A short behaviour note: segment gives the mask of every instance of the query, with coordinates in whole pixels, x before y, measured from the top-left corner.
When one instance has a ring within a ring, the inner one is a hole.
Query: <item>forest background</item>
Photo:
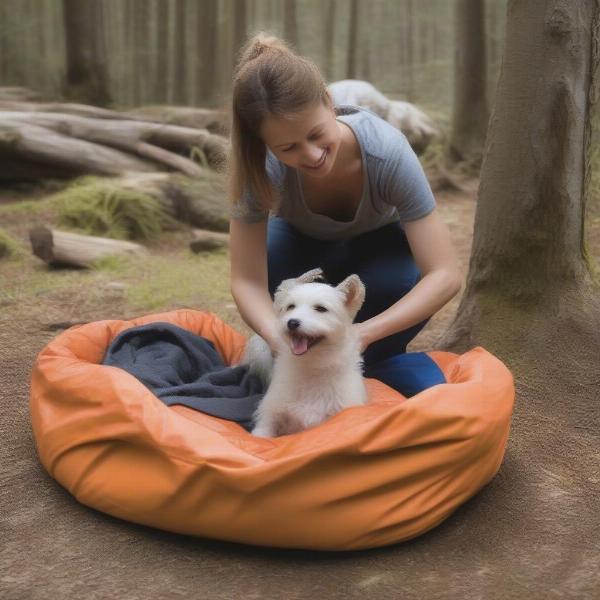
[[[273,590],[286,589],[285,597],[395,598],[399,589],[405,598],[593,598],[599,584],[600,560],[597,500],[599,491],[597,301],[587,277],[600,259],[600,148],[597,122],[593,129],[588,182],[569,186],[569,191],[586,188],[585,219],[569,221],[568,232],[582,230],[586,242],[560,246],[563,221],[544,204],[545,195],[572,209],[582,198],[552,196],[560,183],[551,174],[579,175],[567,160],[581,151],[578,139],[562,154],[571,131],[539,110],[540,129],[527,139],[539,153],[543,169],[535,211],[521,213],[515,189],[503,189],[502,198],[520,228],[512,238],[500,220],[488,220],[487,239],[517,249],[502,270],[487,269],[488,278],[500,272],[510,283],[480,321],[497,331],[488,338],[482,328],[473,332],[516,373],[517,399],[505,461],[496,478],[441,526],[412,542],[369,553],[324,556],[270,551],[178,536],[119,521],[79,505],[44,472],[36,455],[28,414],[29,380],[37,354],[59,332],[74,324],[104,319],[126,319],[149,313],[181,308],[208,310],[247,333],[229,291],[227,250],[190,253],[191,228],[164,231],[142,242],[149,254],[101,261],[89,269],[53,269],[32,254],[28,235],[33,226],[63,227],[56,197],[70,185],[70,180],[11,181],[0,168],[0,227],[14,242],[13,251],[0,260],[0,423],[1,450],[0,525],[5,526],[0,561],[0,591],[11,597],[165,597],[172,595],[236,598],[242,588],[249,598],[275,597]],[[466,0],[247,0],[0,0],[0,87],[23,86],[41,94],[40,102],[76,100],[67,84],[66,17],[85,1],[95,16],[88,24],[99,31],[106,78],[98,104],[121,111],[150,106],[222,108],[227,105],[236,53],[246,35],[264,29],[284,37],[317,63],[329,82],[352,77],[370,81],[390,98],[414,102],[434,119],[442,132],[421,158],[434,187],[440,213],[450,229],[465,275],[469,272],[480,172],[446,162],[456,94],[456,11]],[[564,13],[599,2],[471,0],[484,7],[485,76],[488,108],[493,115],[506,38],[507,7],[530,14],[528,7],[564,7]],[[439,312],[410,347],[415,351],[435,348],[457,314],[460,295]],[[564,255],[584,263],[585,287],[562,290],[551,261]],[[223,185],[210,176],[210,186],[202,191],[224,204]],[[537,242],[545,261],[536,265],[526,244]],[[506,177],[516,188],[538,172]],[[526,20],[513,25],[513,32],[526,32]],[[522,124],[524,109],[508,116]],[[543,78],[540,72],[528,72],[525,79]],[[518,145],[526,136],[516,135],[511,143]],[[555,242],[556,254],[543,252]]]

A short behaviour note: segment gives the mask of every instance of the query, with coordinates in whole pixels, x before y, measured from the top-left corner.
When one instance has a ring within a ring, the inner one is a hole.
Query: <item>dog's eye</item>
[[[325,307],[321,305],[315,305],[314,308],[316,311],[321,312],[328,312],[328,309]]]
[[[286,311],[294,310],[295,306],[294,304],[290,304],[286,307]]]

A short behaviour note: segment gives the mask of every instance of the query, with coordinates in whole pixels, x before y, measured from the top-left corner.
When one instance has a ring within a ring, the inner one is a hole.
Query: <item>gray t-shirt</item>
[[[362,196],[352,221],[340,221],[325,215],[314,213],[308,208],[304,200],[300,176],[296,169],[284,165],[271,152],[267,150],[266,165],[267,176],[280,193],[280,205],[272,213],[284,219],[301,232],[311,237],[326,240],[337,240],[348,239],[396,221],[401,223],[418,219],[430,213],[436,207],[432,192],[419,161],[404,135],[388,123],[367,109],[349,105],[336,106],[337,118],[352,128],[360,147],[364,174]],[[250,223],[266,220],[270,213],[246,190],[240,202],[232,207],[231,217]]]

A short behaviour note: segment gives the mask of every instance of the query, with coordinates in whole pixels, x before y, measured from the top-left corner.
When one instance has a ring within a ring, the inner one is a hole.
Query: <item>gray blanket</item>
[[[108,348],[102,364],[121,368],[137,378],[167,405],[181,404],[210,415],[237,422],[249,431],[252,427],[252,416],[265,391],[258,377],[249,374],[245,366],[228,367],[209,340],[170,323],[155,322],[146,325],[128,329],[116,337]]]

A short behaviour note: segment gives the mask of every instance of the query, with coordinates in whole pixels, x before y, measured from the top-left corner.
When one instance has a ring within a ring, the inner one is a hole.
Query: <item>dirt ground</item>
[[[67,324],[103,319],[124,318],[186,306],[215,312],[234,325],[244,330],[228,292],[226,255],[189,258],[186,233],[179,233],[151,246],[151,259],[126,271],[50,271],[35,257],[0,263],[0,537],[0,597],[14,600],[58,598],[121,599],[205,598],[210,599],[287,599],[313,598],[436,599],[543,599],[558,598],[591,599],[600,597],[600,492],[599,444],[600,424],[591,422],[585,431],[555,419],[551,406],[574,400],[552,396],[552,389],[542,397],[517,381],[517,401],[505,461],[494,480],[437,528],[410,542],[373,550],[348,553],[324,553],[266,549],[177,535],[121,521],[81,505],[45,473],[38,460],[28,413],[29,378],[37,353]],[[438,194],[439,210],[449,226],[466,274],[472,235],[476,185],[474,181],[464,193]],[[459,306],[457,297],[430,321],[427,327],[411,345],[412,350],[432,349]],[[28,229],[45,216],[25,214],[0,215],[2,227],[25,243]],[[152,279],[164,277],[167,270],[186,274],[194,284],[161,297],[152,286]],[[600,227],[594,219],[588,235],[591,252],[600,262]],[[4,194],[0,202],[18,201]]]

